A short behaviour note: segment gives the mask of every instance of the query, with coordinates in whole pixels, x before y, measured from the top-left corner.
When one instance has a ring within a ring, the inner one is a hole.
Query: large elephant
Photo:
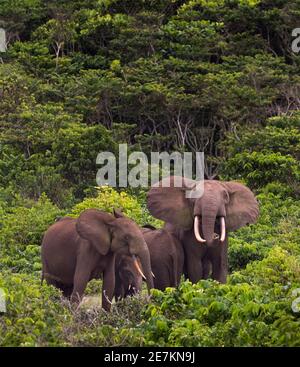
[[[71,301],[79,301],[82,297],[84,291],[89,280],[103,276],[102,297],[102,307],[109,311],[114,292],[115,284],[115,253],[120,253],[130,255],[138,268],[139,267],[136,256],[140,259],[149,291],[153,286],[153,281],[149,251],[140,229],[136,223],[115,210],[114,215],[95,209],[87,209],[76,219],[66,217],[53,224],[46,232],[43,239],[41,252],[43,277],[51,284],[63,290],[64,296],[71,296]]]
[[[202,195],[194,195],[202,183],[176,176],[171,176],[165,178],[153,186],[148,193],[147,198],[148,209],[153,216],[166,222],[165,228],[175,233],[183,245],[185,253],[185,273],[192,282],[196,282],[203,278],[207,278],[211,269],[213,279],[225,284],[228,270],[227,257],[228,233],[248,224],[254,223],[257,219],[259,213],[257,200],[251,190],[238,182],[224,182],[204,179]]]
[[[181,275],[183,274],[184,252],[180,241],[170,232],[164,229],[155,229],[153,226],[147,225],[141,229],[149,250],[151,261],[151,266],[154,276],[154,288],[163,290],[167,287],[175,287],[179,284]],[[135,265],[128,256],[120,255],[116,255],[116,278],[115,297],[120,299],[140,292],[142,283],[142,277],[137,270]]]

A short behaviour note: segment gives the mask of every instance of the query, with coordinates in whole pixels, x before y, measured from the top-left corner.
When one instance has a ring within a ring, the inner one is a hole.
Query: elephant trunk
[[[204,238],[208,244],[212,243],[214,239],[214,232],[216,219],[218,211],[218,206],[216,202],[213,197],[208,197],[210,198],[205,197],[207,198],[203,198],[202,215],[202,230]]]
[[[142,266],[142,271],[143,275],[146,279],[146,281],[148,289],[148,293],[150,293],[150,289],[154,288],[153,277],[153,273],[152,275],[150,256],[149,251],[147,246],[145,242],[145,246],[143,246],[142,250],[138,251],[140,252],[136,254],[139,258]]]

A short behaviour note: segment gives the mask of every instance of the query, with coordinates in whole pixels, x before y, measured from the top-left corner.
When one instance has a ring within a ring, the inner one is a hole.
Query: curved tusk
[[[201,237],[199,230],[199,217],[197,216],[195,216],[194,221],[194,233],[196,238],[198,242],[203,243],[204,243],[207,241]]]
[[[132,255],[134,264],[137,270],[144,280],[146,280],[146,278],[141,269],[138,263],[137,259],[135,255]]]
[[[221,222],[221,234],[220,241],[223,242],[224,242],[226,235],[226,233],[225,218],[223,217],[220,218]]]
[[[154,279],[155,277],[155,276],[153,272],[151,270],[151,273],[153,277]]]

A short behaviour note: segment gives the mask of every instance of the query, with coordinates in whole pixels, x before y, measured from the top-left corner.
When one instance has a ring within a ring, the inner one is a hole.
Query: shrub
[[[0,346],[61,346],[68,345],[63,334],[64,326],[71,321],[71,314],[68,310],[61,302],[61,296],[59,291],[51,286],[45,284],[41,285],[39,280],[33,276],[22,274],[15,274],[8,272],[0,272],[0,287],[4,290],[6,297],[6,304],[7,312],[0,316]]]
[[[254,260],[259,260],[265,257],[276,244],[285,249],[291,254],[300,255],[300,231],[298,223],[300,217],[299,202],[292,198],[288,198],[282,199],[281,195],[277,195],[269,192],[264,192],[258,195],[258,199],[260,203],[260,213],[258,221],[255,225],[248,226],[230,234],[229,243],[229,266],[231,271],[243,268],[250,262]]]
[[[8,268],[17,272],[32,272],[40,270],[40,247],[43,234],[49,225],[53,223],[56,217],[62,215],[62,211],[58,207],[51,203],[44,193],[37,202],[31,207],[26,207],[22,206],[9,209],[6,208],[6,212],[2,215],[2,225],[0,229],[0,260],[1,268]]]
[[[123,213],[135,221],[140,225],[148,223],[158,227],[160,227],[162,222],[156,219],[151,216],[146,208],[140,204],[138,200],[124,191],[119,192],[112,188],[108,186],[97,187],[98,195],[94,198],[89,198],[85,199],[74,207],[69,215],[75,217],[79,216],[82,211],[89,208],[95,208],[103,210],[112,213],[113,209],[122,209]]]
[[[75,187],[75,196],[82,199],[85,188],[96,185],[96,174],[97,170],[96,163],[96,156],[102,151],[108,151],[116,153],[119,145],[112,139],[112,132],[108,130],[102,125],[88,126],[78,123],[73,123],[64,128],[60,129],[58,133],[57,138],[52,145],[52,154],[56,165],[60,167],[61,175]]]
[[[61,210],[51,203],[51,201],[43,194],[37,202],[31,207],[19,207],[13,208],[5,215],[0,233],[0,242],[6,247],[11,247],[17,245],[21,248],[29,244],[40,245],[43,233],[47,228],[55,219],[58,216],[62,214]]]
[[[221,285],[209,280],[201,281],[196,285],[186,281],[181,284],[178,289],[169,288],[164,292],[153,290],[153,302],[145,307],[144,319],[148,320],[137,328],[138,334],[143,336],[144,345],[167,346],[261,346],[300,345],[300,321],[291,308],[294,298],[292,290],[300,286],[300,260],[277,247],[270,251],[269,255],[262,262],[252,262],[245,270],[232,274],[227,285]]]
[[[237,134],[228,134],[226,140],[222,143],[227,152],[227,158],[223,161],[222,168],[222,174],[224,178],[233,179],[243,179],[250,187],[263,192],[271,192],[278,194],[282,197],[294,196],[299,198],[299,181],[300,173],[299,158],[300,136],[299,132],[300,120],[300,114],[296,110],[291,116],[285,115],[281,115],[267,119],[266,123],[264,127],[254,126],[244,127],[237,138]]]
[[[256,260],[261,260],[264,256],[265,250],[263,246],[258,242],[248,243],[242,240],[235,238],[231,238],[229,241],[228,259],[229,259],[229,271],[238,270],[245,267],[250,262]]]

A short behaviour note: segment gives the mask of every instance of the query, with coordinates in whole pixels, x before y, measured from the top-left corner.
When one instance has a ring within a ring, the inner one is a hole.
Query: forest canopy
[[[94,184],[96,155],[103,150],[115,150],[118,143],[126,143],[147,153],[151,151],[204,151],[206,159],[206,176],[210,178],[226,176],[228,169],[232,178],[249,178],[249,169],[259,186],[269,183],[270,178],[258,177],[268,168],[269,175],[277,182],[289,180],[288,185],[294,186],[299,173],[299,120],[294,113],[299,107],[299,55],[291,51],[291,30],[296,27],[300,10],[298,1],[173,1],[118,1],[114,0],[64,1],[18,0],[12,5],[10,0],[3,0],[0,6],[0,26],[6,30],[9,50],[1,55],[3,61],[0,66],[1,96],[0,104],[1,139],[0,182],[27,197],[36,199],[43,192],[61,206],[69,205],[68,200],[82,199],[87,188]],[[274,176],[272,170],[281,167]],[[276,122],[284,118],[288,123]],[[293,116],[292,121],[284,116]]]

